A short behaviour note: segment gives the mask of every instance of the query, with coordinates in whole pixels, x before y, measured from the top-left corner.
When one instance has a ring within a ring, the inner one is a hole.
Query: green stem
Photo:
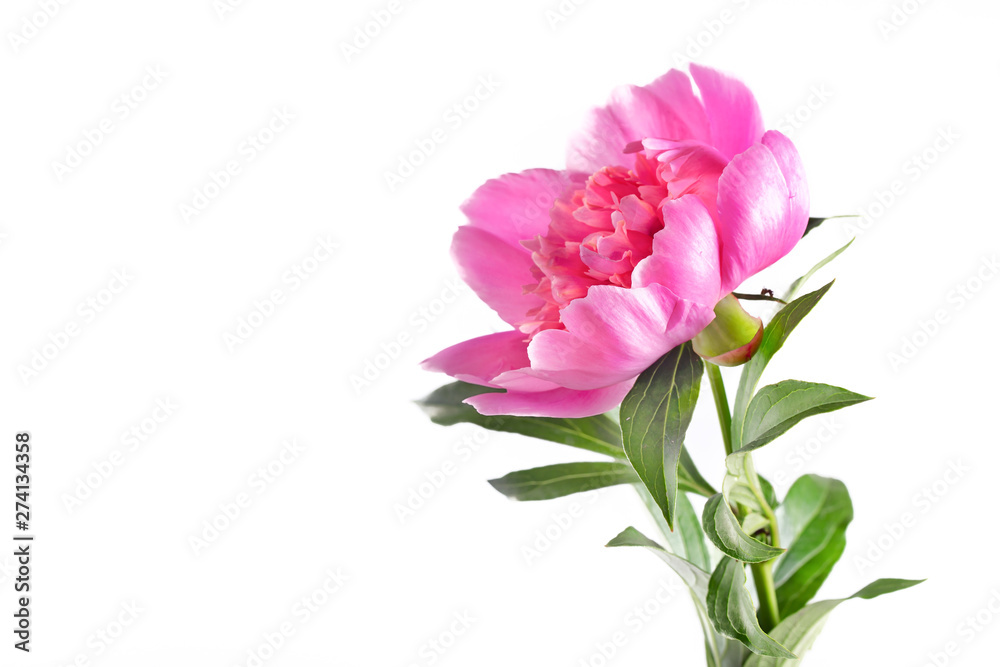
[[[761,606],[758,612],[758,620],[764,632],[770,632],[780,622],[780,618],[773,577],[772,568],[773,560],[768,562],[753,564],[751,567],[756,589]]]
[[[758,619],[762,628],[766,633],[773,629],[780,621],[772,569],[772,561],[750,565],[760,604]],[[714,364],[706,362],[707,372],[712,389],[727,456],[732,454],[733,450],[731,433],[732,427],[732,419],[723,379],[719,367]],[[772,547],[780,546],[776,517],[760,491],[751,456],[748,452],[745,456],[749,467],[750,485],[770,525]],[[739,520],[743,519],[743,508],[739,508]]]
[[[723,379],[719,367],[706,361],[705,365],[710,382],[723,438],[724,445],[727,456],[731,454],[733,450],[731,437],[732,423],[731,415]]]

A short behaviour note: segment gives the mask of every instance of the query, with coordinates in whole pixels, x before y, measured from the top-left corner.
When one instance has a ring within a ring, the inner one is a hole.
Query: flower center
[[[657,178],[655,163],[638,153],[635,168],[607,167],[593,174],[583,188],[555,201],[547,234],[521,243],[531,251],[537,283],[525,286],[525,292],[537,295],[545,303],[528,313],[520,329],[530,335],[546,329],[562,327],[559,317],[561,310],[573,300],[585,296],[592,285],[613,285],[630,289],[632,273],[637,264],[652,253],[652,236],[664,226],[657,207],[667,195],[667,186]]]

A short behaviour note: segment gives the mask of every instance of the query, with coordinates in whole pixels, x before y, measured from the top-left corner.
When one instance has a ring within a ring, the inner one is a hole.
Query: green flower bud
[[[754,317],[745,311],[737,298],[730,294],[717,303],[714,309],[716,317],[709,325],[692,340],[694,351],[707,361],[720,366],[737,366],[749,361],[759,347],[763,334],[763,324],[760,318]]]

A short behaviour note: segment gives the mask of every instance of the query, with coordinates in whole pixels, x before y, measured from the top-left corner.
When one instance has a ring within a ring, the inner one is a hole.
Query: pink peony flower
[[[483,184],[462,208],[470,222],[455,233],[452,251],[465,282],[513,328],[460,343],[424,361],[425,367],[473,384],[506,389],[473,397],[467,401],[483,414],[566,417],[594,416],[618,406],[639,374],[673,347],[693,339],[715,319],[714,308],[745,280],[784,256],[802,236],[808,219],[808,194],[800,159],[790,140],[777,131],[764,131],[758,104],[743,83],[712,69],[692,64],[691,73],[701,95],[696,97],[687,74],[675,69],[645,87],[626,86],[615,90],[607,107],[594,110],[584,131],[572,142],[566,171],[535,169],[503,176]],[[722,362],[747,353],[748,348],[715,358]]]

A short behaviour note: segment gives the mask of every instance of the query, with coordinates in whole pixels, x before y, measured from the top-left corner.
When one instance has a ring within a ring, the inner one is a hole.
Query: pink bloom
[[[484,184],[462,208],[470,222],[457,230],[452,249],[463,278],[513,329],[459,343],[424,361],[425,367],[471,383],[507,389],[467,399],[480,413],[577,418],[602,413],[619,405],[638,375],[671,348],[692,339],[713,320],[715,305],[748,278],[784,256],[802,236],[808,219],[808,193],[799,156],[788,138],[776,131],[765,132],[755,98],[742,83],[708,67],[690,66],[701,97],[695,95],[688,75],[675,69],[645,87],[626,86],[615,90],[607,107],[594,110],[584,131],[572,143],[566,171],[539,169],[501,176]]]

